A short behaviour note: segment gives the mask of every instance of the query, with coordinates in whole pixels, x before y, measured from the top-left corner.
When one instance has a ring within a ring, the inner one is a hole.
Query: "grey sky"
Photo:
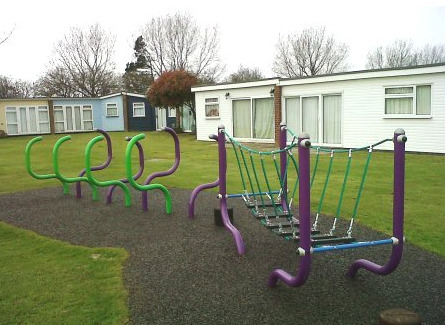
[[[311,26],[326,26],[328,32],[334,34],[337,40],[348,44],[350,48],[350,56],[348,61],[352,70],[364,70],[367,53],[378,46],[387,45],[397,39],[411,39],[416,46],[445,43],[446,33],[445,17],[447,11],[443,1],[420,0],[412,1],[329,1],[317,0],[306,3],[302,1],[278,1],[267,3],[256,1],[229,0],[217,2],[175,0],[153,1],[132,0],[116,3],[107,1],[81,0],[74,1],[72,6],[67,2],[46,0],[36,1],[15,0],[2,5],[2,17],[0,21],[0,37],[16,26],[9,40],[0,46],[0,75],[5,75],[13,78],[34,81],[43,73],[52,54],[53,45],[67,33],[70,27],[77,26],[84,28],[97,22],[107,31],[116,36],[116,60],[117,71],[123,72],[126,62],[132,61],[133,43],[141,27],[153,17],[178,12],[189,12],[201,27],[218,25],[220,33],[220,48],[221,58],[227,67],[226,74],[237,71],[239,65],[254,68],[258,66],[266,78],[274,75],[271,71],[278,36],[299,32],[304,28]]]

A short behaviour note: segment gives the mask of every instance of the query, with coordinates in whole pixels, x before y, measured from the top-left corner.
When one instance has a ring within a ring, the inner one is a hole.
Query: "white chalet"
[[[409,140],[406,147],[408,151],[440,153],[445,153],[445,64],[437,64],[402,68],[359,71],[290,79],[274,78],[250,82],[192,87],[196,102],[197,140],[209,140],[209,134],[216,133],[218,125],[224,125],[229,134],[242,141],[275,142],[278,137],[278,126],[281,121],[286,121],[287,126],[297,134],[304,131],[310,134],[312,144],[335,147],[353,148],[367,145],[386,138],[392,138],[395,128],[404,128]],[[391,149],[391,143],[385,143],[380,149]]]

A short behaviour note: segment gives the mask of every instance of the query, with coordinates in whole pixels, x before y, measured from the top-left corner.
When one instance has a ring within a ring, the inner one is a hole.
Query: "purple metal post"
[[[363,259],[357,260],[352,264],[347,273],[348,278],[354,278],[357,272],[361,267],[377,275],[386,275],[394,271],[400,263],[403,251],[404,237],[404,194],[405,172],[405,144],[407,138],[403,129],[397,129],[394,133],[394,188],[393,211],[393,236],[398,240],[398,244],[393,246],[389,262],[383,266],[381,266],[368,260]]]
[[[310,219],[311,215],[310,200],[310,152],[309,148],[311,144],[308,133],[301,133],[299,136],[299,144],[298,148],[299,156],[299,217],[300,224],[299,225],[300,239],[299,250],[301,253],[301,257],[299,261],[298,272],[296,276],[293,276],[282,269],[276,269],[272,271],[269,277],[268,282],[269,287],[273,287],[277,284],[277,280],[281,280],[290,286],[296,287],[305,283],[309,274],[311,263],[311,224]]]
[[[286,175],[287,173],[286,169],[287,161],[287,154],[284,150],[280,154],[281,183],[282,182],[283,182],[282,187],[282,195],[281,193],[282,207],[284,211],[288,211],[287,192],[288,188],[287,183],[287,179]],[[280,148],[278,149],[283,150],[286,146],[287,138],[286,131],[287,131],[285,122],[282,122],[280,125],[279,144]]]
[[[106,161],[102,164],[98,166],[95,166],[91,168],[92,171],[96,171],[104,169],[109,166],[110,163],[112,159],[112,147],[111,140],[109,134],[105,131],[101,129],[96,129],[96,131],[100,133],[105,137],[107,145],[108,157]],[[76,196],[77,198],[81,198],[82,194],[81,193],[81,182],[77,181],[79,182],[76,182]],[[86,171],[85,167],[79,174],[79,178],[85,175]]]
[[[140,168],[138,172],[133,176],[133,179],[136,180],[142,175],[144,168],[144,154],[142,146],[139,142],[136,143],[139,153],[139,160]],[[114,184],[114,185],[109,186],[107,193],[107,204],[110,204],[112,201],[113,192],[118,185]],[[118,181],[125,183],[129,183],[129,181],[127,178],[123,178]],[[132,138],[126,136],[125,140],[128,141]]]
[[[245,251],[245,246],[242,237],[240,233],[233,225],[230,221],[228,213],[227,204],[226,178],[227,164],[226,154],[225,139],[225,128],[222,124],[218,128],[218,139],[219,161],[219,191],[220,205],[222,220],[224,227],[233,235],[237,248],[238,254],[244,255]]]
[[[192,192],[190,196],[189,203],[189,218],[192,219],[194,218],[194,211],[195,211],[194,207],[196,198],[200,192],[206,189],[208,189],[213,188],[219,185],[219,175],[218,178],[215,182],[211,183],[202,184],[195,188]],[[213,135],[209,135],[209,138],[213,140],[218,141],[218,136],[211,134]]]
[[[154,173],[148,176],[143,185],[147,185],[151,183],[151,181],[158,177],[168,176],[174,173],[177,169],[180,163],[180,150],[179,139],[176,133],[173,129],[168,127],[163,127],[163,131],[170,133],[173,138],[175,146],[175,162],[169,170]],[[142,207],[143,211],[148,211],[148,195],[147,191],[142,191]],[[138,141],[137,144],[138,146]]]
[[[223,226],[233,235],[237,247],[238,255],[244,255],[245,251],[245,247],[244,242],[240,233],[230,221],[227,205],[226,180],[227,161],[226,157],[225,136],[225,127],[221,124],[218,128],[218,135],[210,135],[209,138],[218,141],[219,167],[219,174],[218,178],[215,182],[201,185],[195,188],[190,196],[189,205],[189,217],[194,218],[194,203],[197,196],[202,190],[215,187],[219,185],[219,190],[220,208]]]

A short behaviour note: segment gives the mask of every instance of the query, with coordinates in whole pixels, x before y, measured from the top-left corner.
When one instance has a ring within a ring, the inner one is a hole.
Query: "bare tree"
[[[385,54],[385,63],[387,67],[402,67],[407,66],[416,65],[416,58],[414,52],[413,45],[412,41],[402,40],[397,40],[390,46],[386,47]]]
[[[419,51],[417,55],[417,58],[418,64],[432,64],[445,62],[445,46],[442,44],[435,45],[425,44]]]
[[[369,69],[373,69],[382,68],[386,65],[385,64],[384,52],[382,47],[378,47],[373,51],[368,53],[368,63],[366,64],[366,68]]]
[[[146,54],[149,73],[154,79],[166,71],[183,70],[190,72],[202,79],[217,79],[222,72],[224,68],[219,59],[218,53],[219,49],[219,40],[217,27],[201,29],[189,14],[183,14],[177,13],[173,16],[169,15],[162,17],[153,18],[143,29],[142,35],[146,45]]]
[[[333,35],[327,35],[325,27],[319,27],[315,28],[311,27],[303,30],[301,34],[288,35],[286,39],[280,36],[277,45],[277,52],[273,67],[273,71],[280,76],[293,77],[307,76],[333,73],[339,71],[344,71],[347,67],[345,62],[348,56],[348,46],[344,43],[338,43]]]
[[[54,58],[50,63],[52,67],[41,81],[44,82],[43,87],[50,89],[55,89],[55,93],[69,93],[71,97],[76,95],[90,97],[95,97],[104,95],[116,90],[119,86],[113,71],[115,67],[113,59],[115,41],[114,37],[102,30],[98,23],[89,27],[86,32],[77,27],[71,28],[69,33],[55,45],[54,51],[55,53]],[[45,84],[45,81],[51,82],[53,76],[57,76],[61,84]]]
[[[32,96],[33,92],[33,85],[26,81],[18,80],[14,80],[8,77],[0,76],[0,98],[26,98]]]
[[[35,86],[35,91],[39,96],[50,97],[77,97],[81,96],[74,84],[68,71],[60,67],[56,67],[46,71],[45,75],[41,77],[36,81]]]
[[[421,48],[415,48],[411,40],[397,40],[385,47],[378,47],[373,51],[368,53],[366,68],[371,69],[391,68],[412,66],[429,64],[440,63],[444,62],[445,58],[445,49],[444,45],[431,45],[427,44]]]
[[[244,68],[241,64],[236,72],[230,74],[225,80],[227,82],[237,83],[238,82],[243,82],[254,81],[259,80],[264,78],[261,72],[258,68],[253,68],[253,69],[245,67]]]

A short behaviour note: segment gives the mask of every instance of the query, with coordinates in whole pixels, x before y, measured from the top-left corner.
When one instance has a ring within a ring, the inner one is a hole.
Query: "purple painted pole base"
[[[299,269],[297,276],[293,276],[287,272],[282,269],[274,269],[269,276],[268,281],[268,285],[271,289],[276,286],[279,279],[289,286],[296,287],[303,285],[306,281],[308,277],[310,271],[311,265],[311,256],[312,255],[308,254],[300,258]]]
[[[351,266],[345,276],[350,279],[354,279],[358,270],[360,269],[364,269],[373,273],[377,275],[387,275],[393,272],[397,268],[400,263],[402,255],[403,249],[403,242],[401,241],[397,246],[393,246],[391,256],[389,262],[383,266],[377,264],[368,260],[362,259],[356,260]]]

